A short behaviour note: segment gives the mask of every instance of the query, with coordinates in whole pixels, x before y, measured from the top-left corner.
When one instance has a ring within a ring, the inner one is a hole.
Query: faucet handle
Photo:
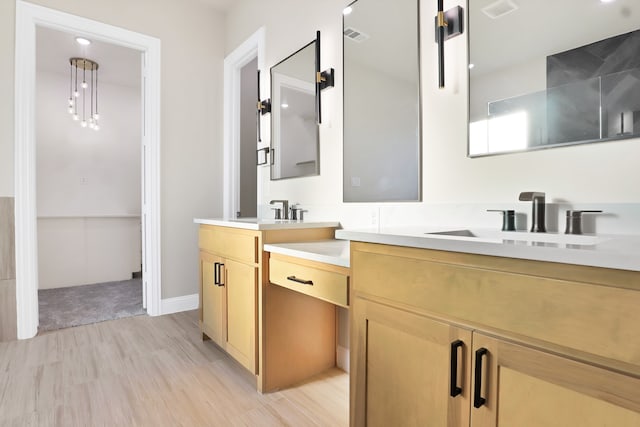
[[[487,209],[487,212],[499,212],[503,214],[503,218],[502,231],[516,231],[515,222],[515,210],[501,210]]]
[[[298,207],[299,205],[295,203],[289,207],[290,216],[289,214],[289,216],[291,220],[298,220],[298,211],[299,211]]]
[[[295,203],[289,208],[290,214],[290,219],[293,220],[298,220],[302,221],[304,216],[303,213],[307,211],[300,207],[299,203]]]
[[[282,219],[282,213],[281,215],[282,209],[280,208],[272,208],[270,209],[274,210],[274,219],[278,220],[281,219]]]
[[[602,210],[566,210],[566,223],[565,234],[574,234],[578,235],[582,234],[582,213],[602,213]]]

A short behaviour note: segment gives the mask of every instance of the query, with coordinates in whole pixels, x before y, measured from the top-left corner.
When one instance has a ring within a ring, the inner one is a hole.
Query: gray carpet
[[[127,317],[145,314],[142,304],[142,287],[140,278],[130,280],[42,290],[38,290],[39,310],[39,331],[43,332]]]

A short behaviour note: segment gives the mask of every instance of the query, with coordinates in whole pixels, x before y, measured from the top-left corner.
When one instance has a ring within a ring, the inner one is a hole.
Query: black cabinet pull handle
[[[226,283],[222,282],[222,275],[221,268],[226,264],[222,263],[218,263],[218,286],[225,286],[225,284]]]
[[[479,408],[486,403],[486,398],[481,396],[482,390],[482,358],[488,354],[488,350],[485,348],[481,348],[475,351],[475,365],[474,398],[474,407]]]
[[[214,285],[219,286],[224,286],[224,283],[221,282],[221,272],[220,268],[225,265],[223,263],[215,262],[214,265]]]
[[[458,356],[458,349],[463,348],[464,344],[462,340],[457,340],[451,343],[450,366],[450,397],[456,397],[462,393],[462,388],[457,386]]]
[[[313,286],[313,281],[309,280],[300,279],[295,277],[296,276],[288,276],[287,278],[288,280],[303,284]]]

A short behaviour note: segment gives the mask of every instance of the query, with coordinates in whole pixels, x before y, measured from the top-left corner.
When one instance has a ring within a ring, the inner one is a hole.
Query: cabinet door
[[[252,266],[225,259],[225,277],[227,325],[226,332],[226,351],[253,373],[257,373],[256,367],[257,315],[257,268]]]
[[[224,342],[223,335],[225,319],[225,290],[222,280],[224,272],[224,261],[220,258],[202,251],[200,255],[201,287],[201,292],[202,298],[200,316],[202,332],[219,345],[224,348]]]
[[[352,333],[353,338],[351,381],[351,426],[469,426],[470,368],[471,332],[412,313],[357,298],[352,306],[354,323]],[[456,397],[451,396],[451,382],[454,364],[456,369],[454,387],[462,389]],[[453,362],[451,346],[456,343],[453,353],[458,363]]]
[[[473,341],[474,391],[472,398],[471,426],[565,427],[569,426],[592,427],[598,426],[633,427],[640,426],[640,379],[628,376],[552,354],[474,333]],[[476,387],[479,392],[478,397],[486,400],[476,402]],[[485,353],[477,364],[478,352]],[[476,365],[481,368],[480,372],[475,371]],[[475,386],[479,379],[480,387]]]

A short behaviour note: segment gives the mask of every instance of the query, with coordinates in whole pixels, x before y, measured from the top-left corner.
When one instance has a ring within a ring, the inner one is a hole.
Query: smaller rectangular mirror
[[[314,175],[319,175],[319,133],[316,121],[316,71],[315,56],[316,42],[315,40],[271,68],[271,91],[272,103],[271,118],[272,122],[271,153],[272,162],[271,169],[271,179],[275,180]]]

